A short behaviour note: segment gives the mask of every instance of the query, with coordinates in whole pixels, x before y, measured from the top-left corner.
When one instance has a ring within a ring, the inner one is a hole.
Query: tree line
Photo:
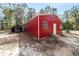
[[[68,10],[65,11],[63,15],[65,21],[63,23],[63,29],[65,30],[66,28],[67,32],[69,30],[79,30],[79,6],[77,5],[78,6],[74,6]]]
[[[21,27],[29,20],[34,16],[35,16],[37,12],[36,11],[34,8],[29,8],[27,4],[25,3],[12,3],[14,4],[10,3],[4,3],[0,4],[0,27],[3,31],[3,28],[5,31],[5,29],[9,30],[10,29],[14,26],[18,26]],[[61,26],[63,26],[63,30],[79,30],[79,25],[78,27],[79,23],[79,6],[74,6],[72,7],[68,10],[64,11],[64,15],[63,13],[62,18],[63,16],[62,20],[64,21],[62,21],[63,25]],[[47,6],[45,8],[41,8],[39,12],[37,13],[40,14],[52,14],[57,15],[58,11],[57,13],[57,8],[55,8],[52,6],[53,7]]]
[[[27,4],[25,3],[16,3],[12,4],[10,3],[6,3],[4,4],[0,4],[1,13],[3,13],[1,14],[0,15],[4,14],[3,15],[3,18],[0,17],[0,25],[2,26],[1,29],[10,29],[14,26],[21,26],[19,27],[23,26],[23,24],[32,18],[32,17],[36,15],[36,10],[33,8],[29,8]],[[39,14],[45,14],[49,13],[52,14],[56,14],[57,13],[57,9],[49,6],[47,6],[43,9],[42,7],[38,13]]]
[[[35,15],[35,11],[36,12],[34,8],[30,8],[26,5],[28,4],[22,3],[24,4],[20,3],[21,4],[17,3],[12,4],[10,3],[2,3],[4,4],[0,4],[0,11],[1,9],[0,15],[2,15],[0,18],[0,25],[2,25],[2,29],[11,29],[11,27],[17,25],[17,26],[21,26],[26,22],[24,21],[31,19],[29,18],[33,17],[33,12]],[[3,17],[2,18],[2,16],[3,16]]]

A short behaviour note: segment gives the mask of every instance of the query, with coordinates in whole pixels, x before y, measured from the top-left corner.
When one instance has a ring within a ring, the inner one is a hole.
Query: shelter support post
[[[39,16],[38,14],[38,41],[40,38],[40,25],[39,20],[40,22]]]

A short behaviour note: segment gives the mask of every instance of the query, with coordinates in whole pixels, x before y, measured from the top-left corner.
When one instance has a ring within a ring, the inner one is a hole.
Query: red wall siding
[[[60,27],[61,24],[62,26],[62,24],[58,17],[57,16],[49,15],[39,15],[39,18],[40,22],[39,20],[40,30],[40,37],[46,37],[47,35],[47,37],[51,34],[53,33],[53,23],[56,23],[57,27],[57,33],[58,35],[61,34],[62,30]],[[32,19],[32,21],[31,21],[25,25],[25,31],[31,33],[33,36],[38,37],[38,17],[34,17],[36,18]],[[42,27],[43,24],[42,21],[47,21],[48,24],[48,28],[47,29],[43,29],[43,25]]]
[[[30,23],[25,24],[25,32],[28,32],[34,36],[38,36],[37,35],[38,30],[37,32],[38,26],[38,18],[36,16],[34,19],[29,22]]]
[[[57,34],[60,34],[62,30],[61,28],[60,30],[60,25],[62,24],[61,21],[56,17],[58,16],[54,16],[50,15],[52,16],[48,15],[42,15],[44,16],[40,16],[40,37],[48,36],[53,33],[53,23],[56,23],[57,27]],[[48,24],[48,28],[47,29],[43,29],[42,25],[43,25],[42,21],[47,21]]]

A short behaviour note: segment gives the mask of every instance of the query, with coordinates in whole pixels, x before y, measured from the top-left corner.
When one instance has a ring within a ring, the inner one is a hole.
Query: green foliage
[[[5,23],[7,27],[6,29],[10,29],[12,25],[12,19],[11,19],[13,14],[13,10],[10,8],[6,8],[2,10],[4,11],[3,12],[5,16],[4,19]]]
[[[63,25],[63,28],[66,29],[67,29],[67,28],[71,30],[71,29],[75,30],[79,30],[79,6],[74,6],[70,9],[65,11],[64,15],[64,19],[66,19],[66,20]]]
[[[71,22],[67,21],[64,23],[63,24],[63,30],[73,30],[73,25],[69,23]]]
[[[30,20],[36,13],[35,9],[34,8],[30,8],[28,9],[29,11],[27,13],[27,20]]]
[[[55,14],[56,16],[57,12],[57,8],[51,7],[52,6],[47,6],[43,9],[44,8],[40,9],[40,12],[38,13],[43,14],[45,13],[50,14]]]
[[[26,3],[20,4],[22,3],[18,4],[20,3],[9,4],[11,3],[3,3],[5,4],[0,4],[0,8],[2,11],[1,12],[3,13],[4,17],[3,17],[5,25],[4,24],[5,28],[5,29],[9,29],[13,26],[19,24],[17,25],[23,24],[24,21],[25,23],[25,18],[23,17],[25,17],[27,13],[26,14],[28,7]],[[26,20],[27,20],[27,19],[26,18]]]

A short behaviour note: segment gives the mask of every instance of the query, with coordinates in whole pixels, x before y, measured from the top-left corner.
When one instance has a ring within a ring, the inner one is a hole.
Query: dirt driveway
[[[22,56],[74,56],[74,55],[78,56],[79,54],[79,34],[69,33],[65,33],[64,31],[64,36],[59,36],[57,40],[58,41],[51,41],[53,42],[47,41],[38,41],[33,39],[32,36],[25,33],[17,33],[19,34],[15,33],[11,33],[13,34],[9,33],[11,34],[7,33],[1,33],[0,36],[0,56],[19,56],[17,55]]]
[[[66,43],[66,41],[64,41],[64,39],[69,39],[70,40],[69,38],[73,39],[71,37],[68,38],[68,37],[60,37],[58,38],[59,42],[50,42],[50,43],[45,43],[45,42],[38,42],[39,41],[33,40],[33,38],[28,35],[28,34],[21,33],[19,36],[20,37],[20,41],[19,42],[20,44],[19,46],[21,47],[19,49],[20,49],[20,54],[21,56],[39,56],[40,54],[41,56],[73,56],[74,54],[76,55],[79,55],[74,53],[75,52],[75,49],[73,49],[71,45],[68,45],[68,43]],[[72,36],[71,34],[67,34],[67,36],[69,35]],[[72,42],[72,41],[69,41]],[[47,45],[49,45],[47,46]],[[75,39],[76,39],[76,38]],[[48,47],[49,46],[49,47]]]
[[[70,45],[72,49],[74,54],[75,55],[79,56],[79,32],[78,31],[74,32],[76,31],[71,31],[71,33],[66,33],[65,31],[64,36],[58,38],[67,44],[69,47]],[[76,34],[76,32],[77,32],[77,33]]]
[[[0,36],[0,56],[15,56],[19,55],[19,41],[18,34],[10,34],[6,32],[7,33],[1,33]]]

